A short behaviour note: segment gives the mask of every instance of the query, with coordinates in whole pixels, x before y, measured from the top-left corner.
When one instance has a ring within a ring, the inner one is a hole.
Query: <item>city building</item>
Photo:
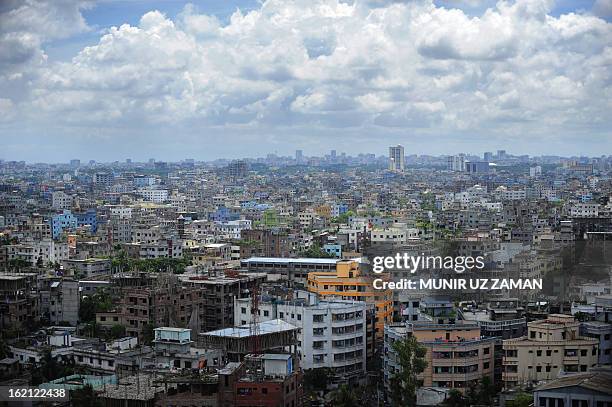
[[[554,379],[562,372],[574,373],[579,372],[585,372],[597,365],[599,340],[578,335],[580,323],[576,321],[573,316],[558,314],[550,314],[547,319],[528,323],[528,333],[526,337],[503,340],[503,349],[504,353],[502,378],[505,389],[521,385]]]
[[[422,386],[440,388],[453,388],[463,392],[486,376],[493,379],[494,371],[494,349],[495,339],[481,336],[479,326],[474,323],[442,324],[423,321],[415,321],[399,325],[385,325],[384,337],[383,365],[385,386],[388,392],[390,383],[394,375],[400,371],[400,367],[397,354],[393,347],[394,342],[403,340],[410,336],[414,336],[418,342],[426,348],[426,357],[427,367],[418,377]]]
[[[403,172],[405,168],[405,162],[404,147],[400,145],[389,147],[389,170],[396,172]]]
[[[332,300],[337,299],[360,301],[376,305],[376,319],[375,330],[377,338],[382,338],[385,324],[392,322],[393,310],[393,294],[391,290],[376,290],[373,286],[373,278],[362,275],[358,262],[353,260],[341,260],[336,263],[336,268],[335,272],[323,271],[312,272],[308,273],[308,290],[317,294],[320,298]]]

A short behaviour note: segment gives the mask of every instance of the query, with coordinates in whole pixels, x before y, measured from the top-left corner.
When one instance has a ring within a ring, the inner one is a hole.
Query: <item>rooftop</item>
[[[258,331],[259,335],[262,335],[280,332],[297,330],[297,327],[284,321],[279,319],[267,321],[258,323]],[[242,338],[252,336],[252,331],[250,325],[246,324],[238,327],[234,327],[203,333],[203,335],[210,336],[227,337]]]
[[[252,257],[247,259],[241,260],[243,262],[261,262],[281,264],[301,263],[320,264],[336,264],[341,261],[340,259],[322,258],[288,258],[266,257]]]
[[[548,383],[542,385],[536,388],[535,391],[551,390],[560,388],[573,387],[581,387],[590,390],[611,395],[612,395],[612,371],[597,370],[585,373],[573,374],[569,376],[556,379]]]

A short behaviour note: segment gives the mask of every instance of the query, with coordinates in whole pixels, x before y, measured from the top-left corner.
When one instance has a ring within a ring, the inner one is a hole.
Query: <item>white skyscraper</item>
[[[389,170],[392,171],[403,172],[405,167],[404,156],[404,147],[400,145],[389,147]]]

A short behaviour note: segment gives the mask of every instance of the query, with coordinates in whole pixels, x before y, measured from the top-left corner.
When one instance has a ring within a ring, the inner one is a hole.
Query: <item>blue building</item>
[[[77,226],[82,226],[91,225],[91,231],[95,233],[97,230],[98,225],[97,218],[97,214],[95,209],[89,209],[85,212],[75,213],[77,220]]]
[[[216,222],[226,222],[236,220],[238,220],[240,216],[239,211],[232,208],[223,207],[219,207],[217,210],[209,215],[209,220]]]
[[[52,233],[52,236],[54,240],[58,239],[61,235],[63,231],[67,229],[69,230],[77,228],[77,217],[68,210],[64,210],[63,213],[55,215],[49,221]]]
[[[341,258],[342,254],[342,246],[339,244],[324,244],[323,246],[323,250],[328,254],[335,256],[337,258]]]

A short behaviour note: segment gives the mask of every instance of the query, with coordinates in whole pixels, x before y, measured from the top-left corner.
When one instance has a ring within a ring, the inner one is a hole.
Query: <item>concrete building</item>
[[[77,276],[80,278],[92,278],[111,275],[111,259],[86,258],[88,259],[66,259],[61,261],[65,274],[73,276]]]
[[[185,275],[180,277],[183,286],[197,291],[203,299],[199,309],[199,331],[205,332],[234,326],[237,323],[235,319],[234,304],[235,299],[249,298],[255,287],[263,283],[266,278],[265,274],[260,273],[240,274],[233,272],[226,271],[225,273],[216,273],[212,272],[206,275]]]
[[[392,322],[393,312],[393,294],[391,290],[375,290],[372,283],[373,278],[362,276],[358,261],[348,260],[341,260],[336,263],[336,268],[335,272],[314,272],[308,273],[308,282],[307,289],[312,292],[317,294],[321,299],[338,299],[360,301],[376,305],[375,330],[377,338],[382,338],[385,324]]]
[[[403,172],[405,168],[405,158],[404,147],[400,145],[389,147],[389,170],[396,172]]]
[[[327,272],[331,273],[335,272],[339,259],[321,258],[289,258],[267,257],[251,257],[241,261],[241,268],[250,272],[255,272],[266,273],[269,279],[277,279],[286,280],[292,283],[298,283],[301,285],[306,285],[308,278],[308,273],[313,272]]]
[[[78,281],[65,278],[60,279],[54,278],[39,280],[40,310],[41,317],[47,320],[51,325],[61,325],[68,324],[72,326],[76,326],[78,322],[79,318],[78,314],[79,310],[80,299]]]
[[[597,364],[599,340],[580,336],[579,331],[580,322],[575,321],[573,316],[558,314],[552,314],[546,319],[528,323],[528,333],[526,337],[504,340],[503,345],[504,356],[502,377],[505,388],[510,388],[524,384],[533,383],[556,378],[560,372],[585,372]]]
[[[598,363],[601,365],[612,365],[612,324],[600,321],[588,321],[586,322],[582,322],[580,326],[580,334],[585,337],[593,338],[599,341],[598,352]]]
[[[457,172],[464,172],[465,170],[466,161],[465,160],[465,156],[461,155],[456,155],[458,156],[449,156],[447,159],[447,170]]]
[[[427,365],[423,373],[418,376],[422,382],[422,386],[442,388],[455,388],[462,392],[486,376],[493,379],[494,369],[494,338],[488,338],[480,336],[480,328],[476,323],[453,324],[440,324],[423,321],[415,321],[400,325],[385,325],[383,364],[385,386],[388,391],[390,382],[394,375],[401,370],[393,345],[394,341],[403,340],[411,334],[427,350],[425,358]]]
[[[10,329],[20,331],[26,327],[36,325],[40,319],[39,298],[36,292],[36,281],[37,275],[32,273],[7,274],[0,274],[0,329],[5,330]]]
[[[139,188],[137,191],[137,195],[141,196],[144,200],[156,203],[162,203],[168,200],[168,191],[164,189],[150,188]]]
[[[306,299],[299,299],[288,301],[281,301],[264,297],[259,302],[259,321],[281,319],[299,328],[297,349],[302,369],[309,369],[326,367],[332,369],[337,381],[346,382],[359,381],[366,378],[366,358],[368,353],[367,310],[367,303],[360,301],[315,301],[311,303]],[[251,322],[252,315],[251,298],[236,300],[234,311],[234,319],[237,325],[245,325]]]
[[[566,377],[558,378],[539,386],[534,389],[533,396],[534,406],[543,407],[605,407],[612,406],[612,372],[601,370],[595,370],[590,372],[570,375]]]
[[[52,195],[52,208],[58,210],[71,209],[73,202],[73,197],[67,194],[62,191],[55,191]]]

